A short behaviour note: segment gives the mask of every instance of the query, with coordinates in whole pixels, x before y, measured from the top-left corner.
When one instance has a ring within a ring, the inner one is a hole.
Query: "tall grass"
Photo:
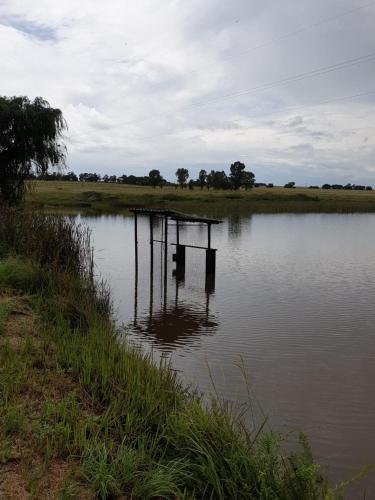
[[[93,264],[89,229],[77,224],[70,218],[49,214],[45,214],[33,211],[18,210],[2,207],[0,211],[0,255],[11,253],[28,257],[39,264],[44,265],[50,270],[61,272],[65,271],[85,280],[92,274]]]
[[[86,286],[92,264],[87,232],[69,220],[20,212],[7,212],[0,217],[0,234],[4,236],[3,255],[13,255],[0,262],[0,290],[5,287],[31,294],[41,320],[41,336],[53,342],[53,357],[56,371],[69,374],[81,389],[81,395],[71,393],[60,401],[46,400],[43,404],[40,418],[33,426],[34,445],[44,456],[46,461],[56,457],[63,459],[76,458],[81,465],[73,481],[88,484],[98,498],[137,498],[218,499],[309,500],[340,498],[339,494],[328,487],[311,455],[306,441],[302,439],[300,449],[289,455],[283,453],[283,436],[270,432],[243,432],[239,422],[228,406],[214,402],[206,408],[196,393],[183,387],[166,361],[157,366],[151,358],[132,346],[118,342],[118,332],[111,321],[108,308],[100,305],[108,303],[108,294],[97,287]],[[22,360],[9,352],[6,359],[14,366]],[[4,386],[8,400],[16,389]],[[65,485],[63,495],[76,486]]]

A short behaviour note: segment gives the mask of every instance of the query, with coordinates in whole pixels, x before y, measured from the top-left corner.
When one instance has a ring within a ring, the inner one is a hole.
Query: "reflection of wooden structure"
[[[134,324],[134,330],[148,337],[150,336],[165,349],[169,350],[176,347],[190,343],[193,339],[202,335],[215,334],[218,324],[214,317],[209,317],[208,311],[181,303],[183,304],[174,305],[166,310],[160,310],[155,312],[146,318],[142,319]]]
[[[206,252],[206,275],[215,275],[216,261],[216,249],[211,247],[211,226],[214,224],[219,224],[221,221],[204,217],[199,217],[185,214],[175,211],[160,209],[134,208],[129,210],[134,214],[135,246],[135,251],[136,267],[138,267],[138,232],[137,215],[145,215],[149,217],[150,225],[151,265],[153,267],[153,242],[164,243],[164,261],[165,269],[167,268],[168,228],[169,221],[175,222],[176,228],[176,243],[169,243],[176,246],[176,253],[172,256],[176,264],[176,273],[181,276],[185,274],[186,248],[191,248],[204,249]],[[207,246],[201,246],[185,244],[180,244],[180,225],[186,225],[189,224],[202,224],[207,226]],[[154,239],[153,230],[153,222],[155,217],[164,219],[164,240],[158,240]]]

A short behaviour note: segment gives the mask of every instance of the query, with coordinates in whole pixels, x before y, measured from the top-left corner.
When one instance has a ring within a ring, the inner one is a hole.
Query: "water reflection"
[[[178,347],[189,344],[193,338],[208,334],[212,335],[216,332],[218,325],[214,318],[210,316],[208,309],[197,310],[196,307],[185,303],[181,303],[167,307],[155,311],[147,317],[142,317],[134,321],[133,331],[153,339],[164,351],[171,351]]]
[[[247,233],[250,231],[252,216],[251,214],[246,216],[237,212],[235,212],[227,217],[228,231],[229,238],[234,240],[241,237],[243,228],[245,228]]]

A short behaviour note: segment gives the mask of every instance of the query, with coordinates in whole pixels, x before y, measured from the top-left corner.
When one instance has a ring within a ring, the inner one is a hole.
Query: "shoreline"
[[[169,364],[156,365],[150,357],[133,347],[118,342],[118,332],[111,319],[111,299],[106,287],[92,281],[90,271],[92,264],[88,233],[65,218],[33,213],[8,211],[0,216],[1,249],[0,254],[0,372],[1,392],[0,433],[1,437],[0,492],[4,497],[17,483],[22,494],[46,494],[51,498],[169,498],[173,499],[214,498],[278,498],[287,500],[340,498],[342,491],[329,488],[312,456],[306,439],[301,435],[299,448],[288,454],[283,451],[284,437],[268,429],[265,420],[251,432],[233,415],[229,405],[213,400],[207,408],[196,393],[182,386]]]

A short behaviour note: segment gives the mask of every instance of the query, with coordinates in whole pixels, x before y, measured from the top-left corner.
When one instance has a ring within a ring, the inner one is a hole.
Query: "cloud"
[[[236,0],[227,4],[216,0],[186,2],[179,0],[124,2],[120,0],[83,0],[78,4],[72,0],[1,0],[0,5],[0,62],[2,70],[2,92],[7,95],[43,96],[54,106],[61,107],[68,122],[68,167],[79,172],[93,165],[103,173],[144,173],[157,166],[167,178],[173,178],[176,166],[187,166],[193,175],[202,167],[228,169],[231,162],[243,157],[260,180],[283,183],[295,175],[296,182],[329,180],[342,183],[350,171],[364,182],[375,183],[373,151],[375,138],[375,64],[372,60],[293,81],[289,77],[364,55],[373,52],[373,6],[362,7],[354,0],[328,4],[322,0],[308,3],[290,0],[286,3]]]
[[[303,123],[303,119],[301,116],[297,116],[288,121],[286,125],[286,126],[290,128],[296,127],[300,127]]]
[[[242,125],[236,122],[212,122],[202,125],[198,125],[198,128],[201,130],[215,131],[226,130],[240,130],[244,129],[244,125]]]
[[[2,18],[0,18],[0,24],[14,29],[27,36],[41,41],[56,41],[57,38],[55,29],[53,27],[42,24],[36,23],[23,18],[20,16],[5,16]]]

